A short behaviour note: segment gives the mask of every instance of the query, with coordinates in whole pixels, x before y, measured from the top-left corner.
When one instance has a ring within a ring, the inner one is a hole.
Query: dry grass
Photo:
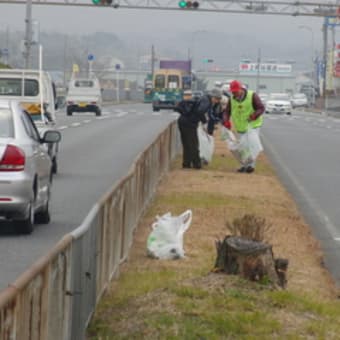
[[[322,265],[322,253],[308,226],[300,215],[292,199],[276,178],[268,161],[264,156],[260,157],[256,173],[252,174],[235,173],[237,165],[223,143],[217,139],[213,162],[200,171],[180,169],[180,158],[176,161],[171,171],[160,184],[153,202],[139,224],[129,262],[123,266],[120,279],[112,284],[109,291],[103,300],[90,327],[89,334],[90,339],[138,339],[144,337],[151,339],[200,339],[189,334],[201,334],[202,338],[210,339],[245,338],[253,323],[257,324],[262,339],[289,337],[293,339],[300,338],[300,334],[311,334],[310,338],[317,338],[326,334],[329,339],[337,339],[331,335],[340,329],[333,329],[333,315],[339,315],[339,305],[316,308],[321,301],[331,304],[338,292],[329,274]],[[269,288],[244,282],[238,278],[208,273],[213,266],[216,254],[214,244],[216,239],[224,237],[228,233],[226,223],[246,214],[254,214],[266,220],[271,227],[265,229],[264,239],[272,244],[275,257],[287,258],[289,262],[287,292],[271,292]],[[171,211],[174,215],[181,213],[187,209],[193,209],[193,221],[183,240],[187,258],[177,261],[159,261],[146,257],[146,240],[156,216]],[[319,299],[309,308],[310,295]],[[330,324],[328,330],[316,325],[327,324],[327,319]],[[327,318],[318,310],[330,310]],[[230,321],[224,314],[228,310],[232,316]],[[223,328],[230,323],[229,333]],[[336,323],[340,324],[339,316]]]

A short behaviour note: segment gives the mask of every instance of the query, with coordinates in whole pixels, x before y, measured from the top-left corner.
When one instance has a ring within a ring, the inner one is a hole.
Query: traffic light
[[[178,4],[180,8],[185,9],[197,9],[199,6],[199,2],[197,1],[192,1],[180,0]]]
[[[105,6],[112,5],[113,0],[92,0],[93,4],[96,5],[101,5]]]

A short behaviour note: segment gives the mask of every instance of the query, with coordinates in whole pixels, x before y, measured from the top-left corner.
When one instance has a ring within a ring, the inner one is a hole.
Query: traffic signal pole
[[[30,59],[32,40],[32,0],[27,0],[26,3],[26,8],[25,29],[24,51],[25,69],[28,69],[30,66]]]

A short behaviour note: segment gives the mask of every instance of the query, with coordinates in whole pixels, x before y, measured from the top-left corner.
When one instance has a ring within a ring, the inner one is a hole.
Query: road
[[[27,236],[15,234],[9,225],[1,225],[0,242],[0,289],[4,288],[15,279],[41,256],[45,254],[61,237],[81,224],[88,212],[100,197],[109,190],[116,181],[126,174],[137,155],[145,149],[167,125],[171,121],[175,119],[176,115],[173,111],[152,112],[151,104],[136,104],[105,107],[101,117],[96,117],[92,114],[75,114],[71,117],[67,117],[64,111],[57,114],[57,126],[62,134],[62,139],[59,160],[59,172],[54,178],[52,191],[51,212],[51,223],[47,225],[38,225],[32,234]]]
[[[313,234],[319,239],[325,255],[325,265],[331,272],[337,283],[340,284],[340,211],[339,207],[340,199],[340,154],[338,150],[340,143],[340,119],[304,112],[294,112],[292,116],[278,115],[266,115],[265,123],[262,129],[262,134],[266,153],[272,160],[282,181],[293,196],[301,211],[312,228]]]
[[[64,112],[58,114],[58,128],[62,133],[62,144],[59,161],[60,167],[53,184],[51,209],[52,221],[49,225],[39,225],[30,236],[17,235],[9,228],[2,228],[0,236],[0,289],[4,288],[48,250],[65,234],[75,228],[81,223],[92,206],[112,185],[126,173],[135,158],[175,116],[171,111],[152,112],[149,104],[139,104],[107,107],[100,118],[90,114],[77,114],[67,118]],[[339,284],[340,280],[340,269],[338,265],[340,257],[340,211],[339,207],[340,195],[340,153],[336,151],[340,142],[340,119],[304,112],[294,112],[292,116],[278,115],[266,115],[262,133],[266,154],[271,158],[281,179],[295,199],[301,211],[312,228],[314,234],[321,242],[325,255],[325,263]]]

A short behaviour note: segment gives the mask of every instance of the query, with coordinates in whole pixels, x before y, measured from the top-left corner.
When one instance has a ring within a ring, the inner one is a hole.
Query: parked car
[[[288,115],[291,115],[292,109],[292,107],[289,94],[283,93],[271,93],[266,103],[265,113],[284,113]]]
[[[98,79],[94,77],[90,78],[72,78],[69,83],[68,92],[66,99],[66,111],[68,116],[70,116],[75,112],[92,112],[96,114],[96,116],[100,116],[102,107],[102,95],[100,85]]]
[[[23,233],[31,233],[33,229],[34,223],[49,223],[50,219],[49,205],[52,179],[52,161],[48,153],[45,143],[58,143],[61,138],[60,132],[55,130],[46,131],[41,138],[30,114],[23,110],[18,101],[0,101],[0,217],[17,222],[20,228]]]
[[[307,107],[308,105],[308,100],[307,96],[303,93],[297,93],[293,95],[291,99],[291,103],[293,108],[300,107]]]

